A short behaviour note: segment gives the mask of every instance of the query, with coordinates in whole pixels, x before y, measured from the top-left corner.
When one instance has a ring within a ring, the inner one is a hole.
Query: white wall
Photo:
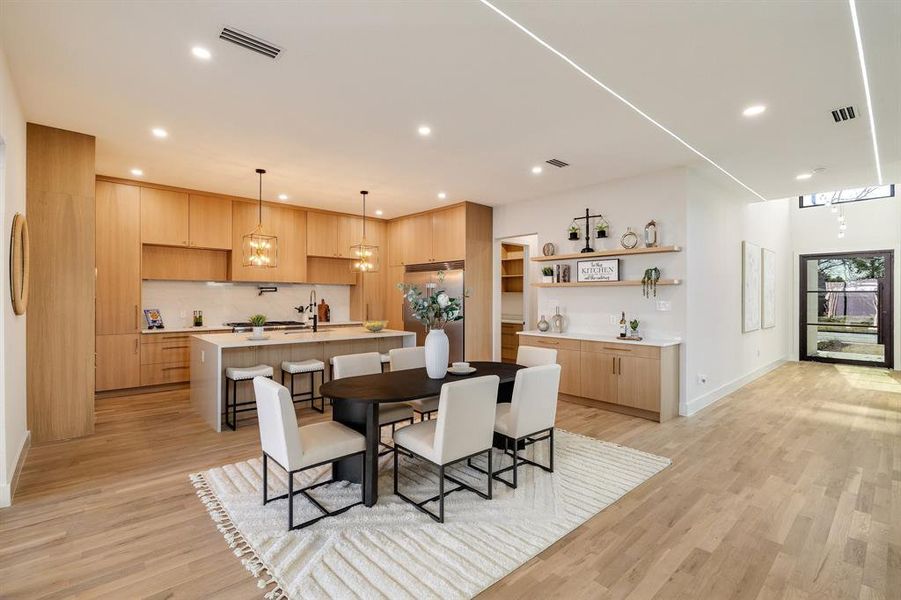
[[[837,238],[838,228],[836,217],[827,207],[800,208],[796,198],[785,199],[789,209],[792,233],[793,260],[791,273],[794,289],[799,289],[799,256],[805,254],[882,250],[894,250],[894,353],[896,370],[901,369],[901,199],[895,198],[879,199],[843,204],[847,226],[846,235],[841,239]],[[796,293],[793,297],[792,357],[797,359],[799,352],[799,298]]]
[[[324,299],[330,307],[332,322],[349,321],[349,304],[350,294],[348,286],[309,285],[301,284],[276,284],[278,292],[259,295],[257,283],[220,283],[169,281],[143,281],[142,286],[142,303],[144,308],[156,308],[160,309],[166,328],[175,328],[192,326],[193,310],[202,310],[206,327],[220,325],[227,322],[246,321],[250,315],[260,313],[266,315],[269,320],[298,320],[302,317],[293,307],[308,304],[311,290],[315,289],[319,301]]]
[[[26,132],[24,118],[13,86],[4,52],[0,47],[0,208],[2,212],[2,233],[0,265],[0,281],[3,289],[2,316],[0,323],[0,342],[4,351],[0,363],[0,507],[10,505],[10,484],[20,453],[27,438],[25,359],[26,339],[25,316],[15,316],[8,291],[9,237],[14,213],[25,213],[26,161]]]
[[[792,326],[790,298],[794,296],[791,284],[792,249],[788,203],[783,200],[768,202],[749,202],[749,195],[732,183],[706,169],[691,169],[687,175],[687,306],[687,332],[685,344],[682,414],[692,414],[788,359]],[[744,239],[776,253],[776,327],[742,333],[742,266],[741,244]],[[706,383],[699,382],[699,376],[706,376]]]
[[[663,172],[615,181],[551,196],[494,207],[494,234],[496,239],[537,233],[539,249],[546,242],[556,243],[558,255],[577,251],[585,243],[575,244],[567,240],[567,229],[573,218],[584,214],[585,208],[604,214],[612,227],[607,240],[591,240],[595,249],[619,247],[619,238],[629,225],[643,238],[644,225],[653,218],[658,223],[661,245],[685,244],[685,212],[684,169],[672,169]],[[640,287],[537,288],[537,314],[551,316],[558,305],[566,318],[567,331],[616,334],[617,326],[610,323],[610,315],[619,321],[621,311],[626,311],[627,317],[640,319],[643,335],[651,337],[683,337],[684,331],[685,286],[658,287],[658,300],[670,300],[672,311],[657,312],[655,299],[644,299]],[[620,279],[640,279],[645,269],[658,265],[664,278],[685,278],[685,253],[627,257],[620,262]],[[499,243],[495,243],[495,290],[499,289]],[[535,281],[540,281],[540,266],[554,263],[534,263],[529,267]],[[526,329],[535,329],[535,322],[526,322]],[[495,351],[499,353],[499,338],[495,335]],[[495,306],[501,305],[496,294]]]

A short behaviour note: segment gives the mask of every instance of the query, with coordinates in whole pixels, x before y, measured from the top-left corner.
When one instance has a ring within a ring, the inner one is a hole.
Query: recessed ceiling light
[[[204,60],[209,60],[211,57],[211,53],[208,49],[198,46],[192,47],[192,54],[197,58]]]
[[[446,199],[447,195],[445,192],[439,192],[437,195],[438,198],[444,200],[442,199]]]
[[[796,180],[806,180],[810,179],[813,175],[812,173],[806,172],[800,174],[796,176]]]
[[[278,195],[278,199],[284,201],[288,200],[289,198],[290,197],[286,194],[283,193]]]
[[[383,211],[380,209],[376,209],[375,211],[375,215],[377,216],[381,216],[383,215]]]
[[[766,105],[753,105],[744,109],[742,113],[746,117],[750,117],[757,116],[761,114],[766,111]]]
[[[418,127],[418,131],[419,135],[425,137],[430,135],[431,133],[431,128],[427,125],[422,125]]]
[[[534,174],[540,174],[543,172],[543,168],[540,166],[533,166],[530,171]]]
[[[143,170],[139,168],[132,168],[130,172],[134,176],[142,176],[143,174]]]
[[[164,138],[168,137],[168,133],[165,129],[157,127],[156,127],[152,129],[152,133],[155,137],[160,138]]]

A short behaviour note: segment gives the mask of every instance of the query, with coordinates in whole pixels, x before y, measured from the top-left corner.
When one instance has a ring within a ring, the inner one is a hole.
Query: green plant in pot
[[[608,235],[609,223],[605,219],[601,218],[595,225],[596,238],[606,238]]]
[[[253,332],[252,336],[255,338],[263,338],[263,327],[267,321],[267,317],[262,314],[256,314],[249,317],[248,320],[253,328]]]
[[[578,241],[580,238],[581,230],[579,226],[574,222],[568,227],[568,239],[574,241]]]
[[[657,284],[661,276],[660,270],[656,267],[651,267],[653,268],[646,269],[642,278],[642,289],[644,297],[650,298],[651,294],[656,298]]]
[[[553,278],[554,272],[553,268],[549,266],[542,267],[543,283],[553,283]]]
[[[639,324],[639,320],[637,319],[633,319],[629,321],[629,325],[631,332],[632,337],[637,337],[638,333]]]

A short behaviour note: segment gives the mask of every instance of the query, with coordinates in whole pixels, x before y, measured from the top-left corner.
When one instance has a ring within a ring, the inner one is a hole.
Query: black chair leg
[[[438,523],[444,523],[444,486],[445,472],[445,468],[443,465],[439,467],[439,516]]]
[[[554,473],[554,428],[551,427],[549,435],[549,471]]]
[[[288,492],[287,496],[288,504],[288,530],[290,531],[294,528],[293,521],[293,496],[294,498],[293,489],[293,479],[294,475],[292,472],[288,472]]]
[[[492,456],[492,450],[489,448],[487,452],[487,481],[488,489],[487,494],[489,500],[492,499],[493,485],[493,479]]]
[[[518,440],[515,440],[513,444],[513,488],[516,489],[517,488],[518,464],[517,465],[518,458]]]
[[[236,431],[237,423],[237,416],[236,418],[237,410],[237,380],[233,380],[232,408],[232,429]]]
[[[268,456],[264,452],[263,457],[263,484],[262,482],[263,490],[263,504],[264,506],[269,502],[267,497],[268,493]]]
[[[396,450],[393,454],[393,491],[396,496],[398,492],[398,453]],[[365,482],[365,476],[364,479]]]

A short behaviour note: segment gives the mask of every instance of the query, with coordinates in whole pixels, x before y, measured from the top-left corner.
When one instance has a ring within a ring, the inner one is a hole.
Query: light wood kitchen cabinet
[[[423,264],[431,262],[432,256],[432,213],[424,213],[406,218],[408,221],[407,231],[403,241],[406,245],[404,252],[404,265],[419,264]]]
[[[362,274],[356,274],[356,284],[351,288],[350,307],[350,320],[388,320],[386,313],[387,309],[386,302],[386,286],[387,270]]]
[[[277,236],[277,258],[276,267],[268,268],[243,266],[243,236],[254,230],[259,221],[259,206],[248,202],[234,201],[232,205],[232,225],[231,280],[238,281],[271,282],[303,282],[302,277],[306,268],[306,234],[309,230],[306,213],[302,216],[295,214],[301,211],[286,207],[262,205],[262,221],[265,234]],[[298,262],[303,262],[304,266],[299,266]]]
[[[188,242],[190,247],[213,249],[230,250],[232,241],[232,209],[230,201],[215,197],[191,194],[189,198]]]
[[[333,258],[337,256],[338,242],[337,238],[338,224],[338,215],[334,214],[309,211],[307,215],[307,256],[313,256]]]
[[[291,282],[307,282],[307,224],[308,212],[299,210],[290,210],[293,214],[292,224],[293,226],[292,242],[288,259],[286,275]]]
[[[438,210],[431,213],[432,219],[431,253],[430,262],[447,262],[465,259],[466,224],[466,211],[465,206],[458,206],[447,209]]]
[[[398,219],[387,223],[388,265],[392,267],[401,266],[405,265],[405,255],[407,244],[405,240],[409,229],[409,221],[406,219]]]
[[[338,258],[354,258],[351,252],[351,246],[360,243],[362,236],[362,218],[350,215],[339,215],[337,219],[337,235],[336,233],[337,244],[336,253]]]
[[[404,328],[403,323],[403,295],[400,289],[397,288],[397,283],[402,283],[404,279],[404,266],[387,266],[386,272],[385,313],[384,319],[388,321],[388,327],[401,330]]]
[[[189,246],[189,195],[186,193],[142,187],[140,192],[141,216],[141,243],[148,244],[179,246]]]
[[[95,242],[96,246],[95,331],[97,335],[114,334],[134,334],[139,332],[141,325],[141,268],[140,189],[136,186],[99,181],[96,184],[96,225]]]
[[[523,335],[520,340],[521,345],[556,348],[558,352],[558,362],[562,367],[560,392],[603,402],[605,407],[634,415],[661,421],[678,415],[679,391],[679,345],[661,347],[546,336],[533,336]]]
[[[132,388],[141,385],[140,333],[115,335],[96,335],[96,356],[95,391],[102,391]]]

